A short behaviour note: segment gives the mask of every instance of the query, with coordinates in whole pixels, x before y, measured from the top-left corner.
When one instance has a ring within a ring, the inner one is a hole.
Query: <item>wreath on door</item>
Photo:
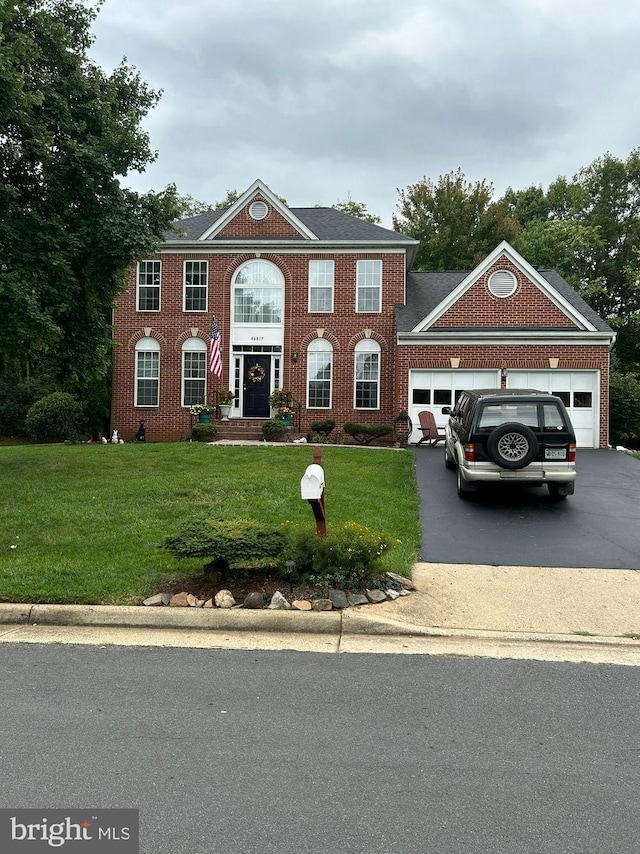
[[[252,383],[258,383],[262,382],[265,378],[265,371],[263,367],[256,363],[255,365],[249,368],[248,375]]]

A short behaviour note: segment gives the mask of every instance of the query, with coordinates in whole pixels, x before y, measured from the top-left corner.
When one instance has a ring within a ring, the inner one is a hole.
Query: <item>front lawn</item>
[[[160,547],[164,536],[174,533],[189,514],[207,511],[217,518],[248,517],[272,523],[288,523],[316,530],[309,503],[300,499],[300,480],[313,458],[312,448],[275,446],[241,447],[181,443],[136,445],[52,445],[0,447],[0,601],[137,604],[157,586],[177,577],[200,571],[202,560],[178,560]],[[382,568],[407,574],[416,558],[420,538],[413,454],[408,452],[359,448],[323,447],[327,527],[353,520],[387,536],[391,548],[383,557]]]

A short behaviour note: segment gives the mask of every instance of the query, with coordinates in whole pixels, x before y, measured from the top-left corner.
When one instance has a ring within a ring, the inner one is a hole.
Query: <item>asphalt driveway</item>
[[[640,570],[640,461],[614,450],[578,450],[576,493],[563,501],[551,501],[546,488],[506,488],[485,490],[476,500],[464,501],[457,496],[455,472],[445,468],[442,443],[433,448],[423,446],[414,448],[418,485],[421,497],[420,514],[422,529],[421,559],[425,561],[439,563],[557,567],[593,567]]]

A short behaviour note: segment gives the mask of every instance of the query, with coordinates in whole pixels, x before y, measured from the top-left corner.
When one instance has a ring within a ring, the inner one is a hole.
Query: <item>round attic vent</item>
[[[251,217],[255,220],[262,220],[267,216],[268,212],[268,207],[266,203],[262,201],[256,201],[251,204],[249,209],[249,213]]]
[[[517,287],[517,281],[514,274],[507,270],[498,270],[491,275],[488,282],[488,288],[493,295],[500,298],[505,298],[511,296],[515,291]]]

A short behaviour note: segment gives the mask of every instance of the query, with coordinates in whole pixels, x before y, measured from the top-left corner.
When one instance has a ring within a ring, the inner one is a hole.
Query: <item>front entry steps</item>
[[[241,440],[259,440],[263,437],[261,431],[262,423],[268,418],[260,419],[232,418],[228,421],[223,421],[216,419],[214,423],[218,431],[218,439]]]

